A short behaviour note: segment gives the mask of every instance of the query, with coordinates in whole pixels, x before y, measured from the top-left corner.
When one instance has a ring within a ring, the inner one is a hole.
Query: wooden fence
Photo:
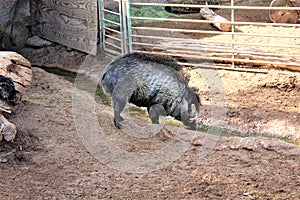
[[[93,54],[96,54],[97,42],[98,21],[97,8],[97,0],[31,0],[32,33],[48,39],[54,42],[60,43],[78,50]]]

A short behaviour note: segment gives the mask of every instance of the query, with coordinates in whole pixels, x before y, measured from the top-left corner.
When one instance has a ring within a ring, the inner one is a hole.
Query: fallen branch
[[[211,9],[207,8],[203,8],[200,10],[200,14],[204,19],[208,20],[213,21],[213,25],[220,30],[226,32],[231,31],[231,25],[228,20],[221,16],[214,13]]]

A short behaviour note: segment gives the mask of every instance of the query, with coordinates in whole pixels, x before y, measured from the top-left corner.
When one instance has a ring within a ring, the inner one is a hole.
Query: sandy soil
[[[221,71],[214,76],[221,77],[222,90],[211,89],[212,85],[217,81],[212,81],[213,77],[206,81],[207,77],[200,78],[202,73],[197,73],[197,70],[192,70],[191,86],[192,85],[198,88],[202,98],[203,108],[202,119],[204,124],[213,124],[215,120],[214,117],[211,117],[214,107],[210,107],[224,98],[226,113],[223,117],[219,116],[218,119],[223,119],[223,124],[219,126],[244,133],[259,135],[272,135],[280,136],[284,138],[292,138],[299,142],[300,137],[299,114],[299,84],[300,76],[296,73],[285,73],[271,69],[268,74],[258,74],[234,72],[227,72]],[[221,97],[215,97],[221,94]]]
[[[19,130],[16,140],[12,143],[1,142],[0,166],[1,170],[1,199],[143,199],[298,199],[300,186],[300,147],[280,140],[257,136],[244,138],[236,137],[217,137],[217,143],[206,157],[200,155],[207,148],[206,133],[188,131],[182,128],[178,129],[171,126],[166,128],[175,136],[179,133],[193,136],[185,140],[190,144],[185,152],[178,158],[161,169],[156,171],[145,173],[121,172],[127,167],[120,165],[118,169],[111,168],[109,163],[95,157],[93,152],[88,151],[89,134],[82,138],[75,128],[72,98],[73,83],[61,77],[48,73],[38,68],[33,68],[34,77],[32,86],[27,92],[22,103],[16,107],[14,113],[7,116],[9,120],[17,125]],[[300,118],[296,99],[299,95],[299,89],[271,82],[265,83],[269,75],[265,75],[264,81],[249,83],[249,80],[259,80],[261,75],[241,73],[222,72],[221,77],[225,84],[228,109],[225,117],[228,123],[226,128],[234,128],[245,133],[249,133],[258,128],[248,126],[262,123],[261,130],[265,130],[269,133],[288,135],[286,124],[299,128],[298,120],[294,116]],[[148,153],[160,149],[174,140],[160,134],[147,139],[139,138],[118,130],[113,125],[111,108],[100,104],[93,104],[97,118],[107,135],[113,139],[114,145],[132,153]],[[213,95],[209,90],[199,89],[203,103],[201,118],[204,124],[210,124],[215,119],[209,118],[210,100]],[[241,83],[235,80],[238,79],[248,82],[238,89]],[[87,99],[94,99],[90,93],[83,92],[84,96],[91,96]],[[299,131],[290,137],[299,138]],[[102,63],[107,63],[110,59],[104,59]]]

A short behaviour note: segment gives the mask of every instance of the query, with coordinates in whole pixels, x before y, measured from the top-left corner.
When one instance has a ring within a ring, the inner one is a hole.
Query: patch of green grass
[[[176,18],[177,16],[176,14],[170,13],[165,11],[164,7],[160,6],[143,6],[145,7],[137,8],[131,8],[130,12],[131,14],[131,16],[138,17],[147,17],[164,18]],[[134,20],[133,19],[132,24],[145,23],[153,22],[153,20]]]
[[[172,13],[169,13],[165,11],[164,7],[160,6],[143,6],[138,8],[134,7],[131,7],[130,10],[130,15],[133,17],[146,17],[165,18],[173,18],[177,17],[177,15]],[[119,16],[112,14],[105,14],[105,19],[118,23],[120,23],[120,21]],[[133,25],[140,24],[138,23],[142,23],[159,22],[156,20],[132,20],[131,23]],[[105,26],[110,27],[116,27],[117,25],[107,22],[106,21]]]
[[[110,13],[106,14],[105,14],[104,18],[110,21],[117,22],[115,23],[120,23],[120,19],[119,16],[112,14],[108,14]],[[105,21],[104,24],[105,22],[105,27],[117,27],[117,25],[112,23],[108,22]]]

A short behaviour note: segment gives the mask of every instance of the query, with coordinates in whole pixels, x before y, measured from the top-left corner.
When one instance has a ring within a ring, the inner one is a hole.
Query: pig
[[[194,90],[194,89],[188,86],[188,81],[184,76],[182,72],[182,68],[175,59],[167,56],[156,55],[148,53],[133,52],[119,57],[109,64],[102,73],[101,84],[104,91],[112,96],[114,111],[114,122],[116,127],[120,129],[122,127],[120,123],[123,119],[120,115],[127,102],[134,104],[139,107],[146,107],[152,123],[157,124],[159,123],[159,116],[171,116],[180,121],[190,129],[194,130],[197,128],[196,119],[196,112],[199,113],[200,109],[200,98]],[[196,111],[194,113],[193,104]]]

